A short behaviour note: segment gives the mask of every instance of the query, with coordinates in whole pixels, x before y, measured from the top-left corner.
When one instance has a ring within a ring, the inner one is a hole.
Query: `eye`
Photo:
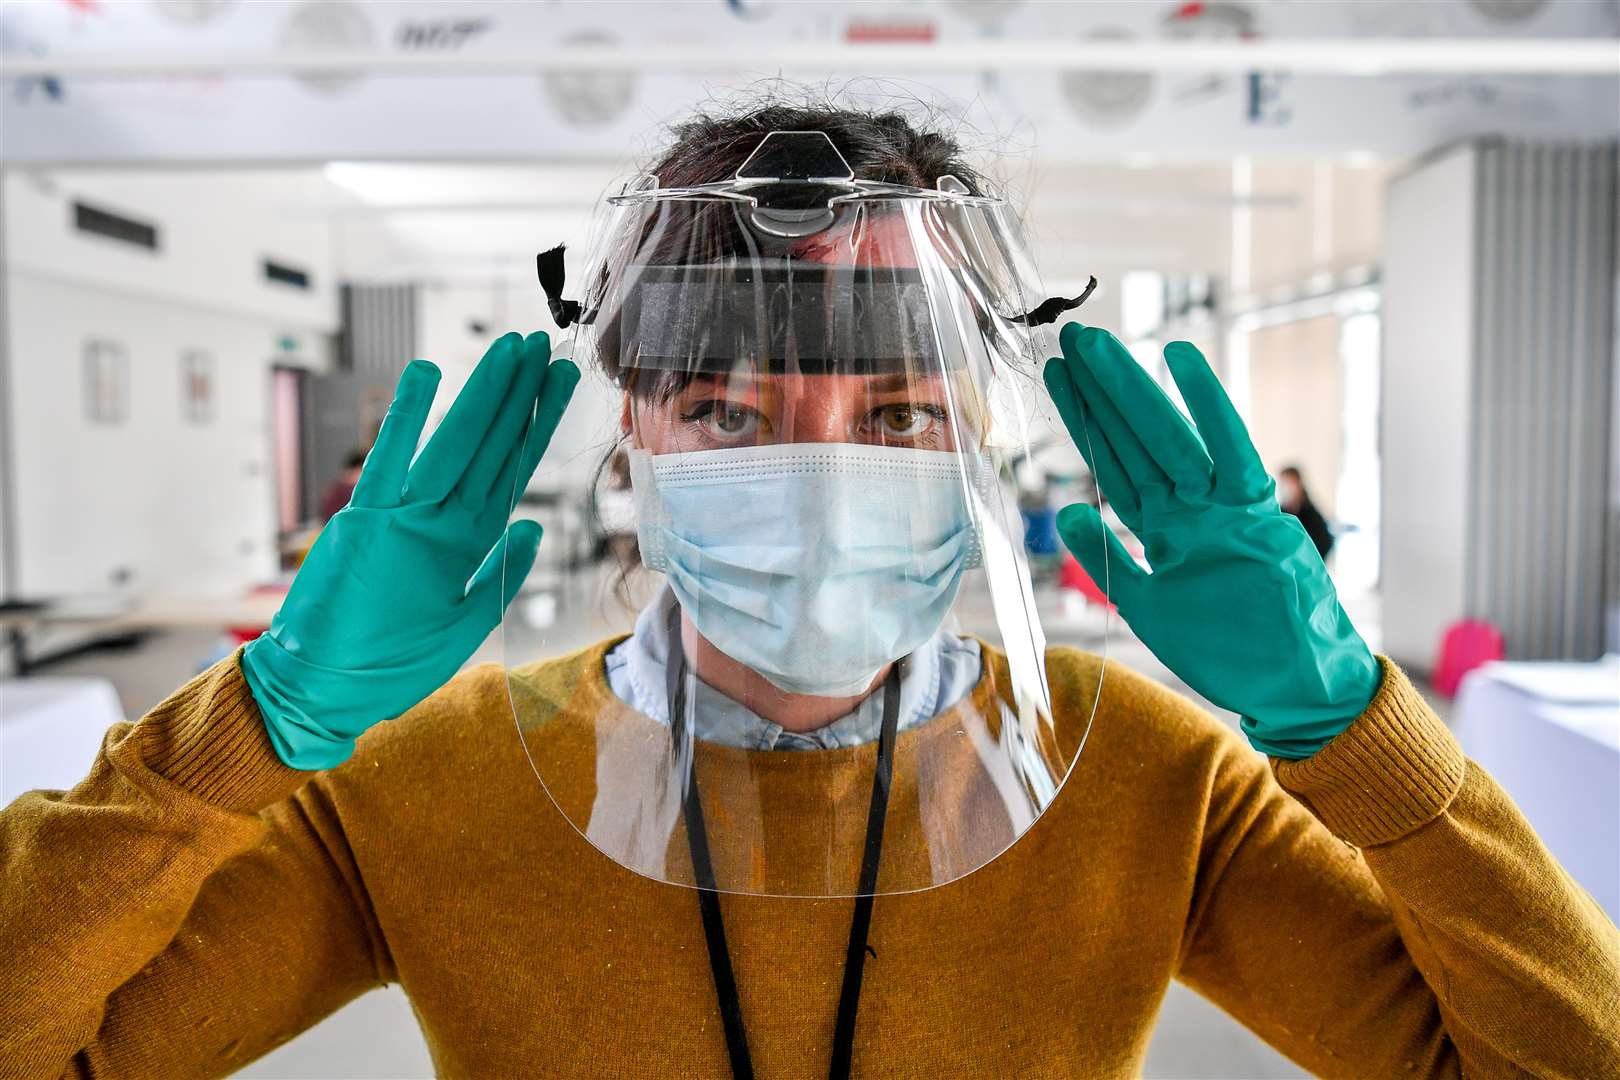
[[[945,413],[935,406],[912,403],[896,403],[879,408],[875,412],[878,432],[884,439],[909,440],[919,440],[931,435],[945,420]]]
[[[758,431],[760,416],[757,410],[749,407],[716,400],[701,402],[682,418],[695,423],[708,435],[719,440],[734,441],[752,436]]]

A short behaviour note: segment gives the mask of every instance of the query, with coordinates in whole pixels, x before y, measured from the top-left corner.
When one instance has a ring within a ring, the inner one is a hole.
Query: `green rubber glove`
[[[524,339],[514,332],[494,341],[421,454],[411,461],[439,382],[439,368],[421,359],[407,365],[348,506],[333,517],[317,538],[268,631],[246,646],[240,662],[277,754],[287,765],[308,770],[331,768],[350,757],[357,737],[372,725],[401,715],[448,681],[495,627],[533,563],[542,532],[537,524],[521,520],[506,528],[512,498],[530,479],[580,377],[568,360],[549,363],[550,340],[541,332]]]
[[[1381,681],[1379,666],[1341,607],[1321,559],[1298,520],[1279,510],[1272,481],[1249,439],[1246,428],[1201,354],[1187,342],[1173,342],[1165,348],[1166,361],[1197,426],[1193,426],[1115,338],[1104,331],[1071,323],[1060,332],[1063,356],[1048,362],[1045,381],[1067,427],[1121,521],[1143,542],[1151,572],[1139,567],[1089,504],[1068,505],[1058,516],[1059,535],[1094,580],[1105,587],[1131,629],[1167,667],[1208,700],[1241,716],[1242,729],[1255,749],[1284,758],[1307,758],[1348,726],[1373,698]]]

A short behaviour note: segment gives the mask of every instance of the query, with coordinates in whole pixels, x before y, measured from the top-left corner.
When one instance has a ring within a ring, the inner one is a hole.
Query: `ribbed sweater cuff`
[[[1460,746],[1398,667],[1385,657],[1379,657],[1382,674],[1381,687],[1365,711],[1344,731],[1311,757],[1296,761],[1272,758],[1272,766],[1281,785],[1304,803],[1339,838],[1360,848],[1398,840],[1445,812],[1462,783],[1466,761]]]
[[[241,668],[239,652],[202,673],[148,713],[138,724],[143,761],[152,771],[208,803],[230,810],[253,813],[280,800],[300,786],[312,774],[286,766],[276,755]]]

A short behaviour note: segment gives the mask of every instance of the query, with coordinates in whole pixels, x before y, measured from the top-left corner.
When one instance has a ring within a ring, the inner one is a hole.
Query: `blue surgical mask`
[[[706,640],[788,693],[842,697],[865,691],[885,665],[908,654],[938,631],[954,602],[964,571],[979,562],[980,552],[969,504],[983,498],[989,466],[977,455],[851,443],[791,443],[662,455],[636,449],[630,456],[642,558],[648,568],[663,571],[683,610]]]

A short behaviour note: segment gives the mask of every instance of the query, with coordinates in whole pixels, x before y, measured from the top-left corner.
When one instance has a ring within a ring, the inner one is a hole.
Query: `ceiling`
[[[1029,158],[1004,182],[1015,202],[1024,207],[1029,241],[1046,278],[1053,283],[1112,277],[1137,269],[1229,275],[1234,222],[1249,222],[1276,256],[1250,285],[1373,260],[1377,242],[1377,198],[1390,163],[1341,159],[1247,163],[1247,180],[1230,165],[1180,164],[1141,159],[1129,163],[1044,166]],[[611,169],[582,166],[465,166],[335,163],[320,173],[331,190],[330,199],[277,206],[270,212],[326,218],[333,226],[341,269],[350,278],[371,280],[450,279],[531,279],[534,252],[561,242],[583,246],[596,203],[618,180]]]

